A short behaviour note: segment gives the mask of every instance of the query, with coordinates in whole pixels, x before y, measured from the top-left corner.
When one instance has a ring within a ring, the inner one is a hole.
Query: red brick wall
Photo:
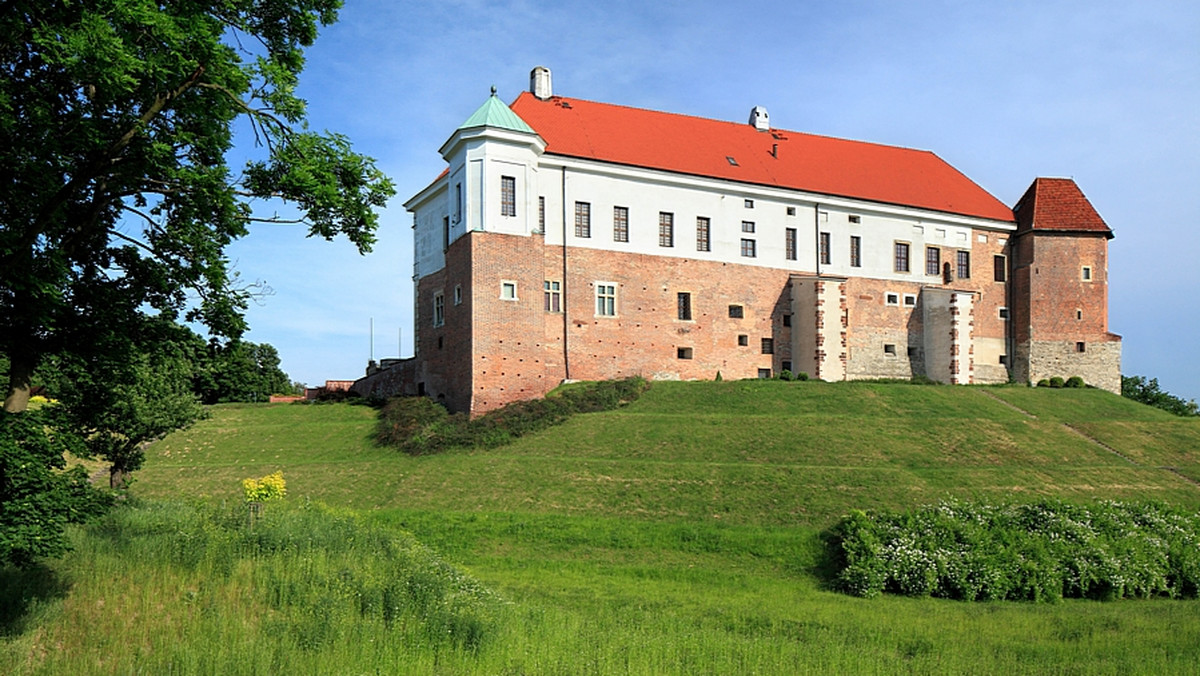
[[[1075,234],[1041,233],[1036,231],[1017,237],[1013,264],[1014,294],[1029,301],[1020,305],[1015,314],[1015,336],[1018,341],[1035,340],[1108,340],[1107,305],[1107,240],[1103,234]],[[1091,266],[1092,281],[1081,280],[1081,266]]]

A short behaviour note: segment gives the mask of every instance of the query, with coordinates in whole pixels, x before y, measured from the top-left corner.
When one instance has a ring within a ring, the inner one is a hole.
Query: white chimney
[[[758,130],[763,131],[770,131],[769,115],[766,109],[761,106],[754,106],[750,113],[749,123]]]
[[[539,99],[546,100],[552,97],[551,71],[547,68],[543,66],[537,66],[531,71],[530,78],[530,90],[533,95]]]

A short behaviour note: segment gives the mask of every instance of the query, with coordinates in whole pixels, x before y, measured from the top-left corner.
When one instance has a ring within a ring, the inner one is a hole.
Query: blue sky
[[[397,194],[384,213],[375,252],[361,258],[348,243],[305,239],[298,227],[261,225],[228,250],[244,280],[264,280],[275,292],[249,309],[250,340],[274,344],[292,378],[311,384],[360,376],[371,353],[370,325],[373,318],[375,359],[412,353],[411,216],[401,206],[445,167],[436,149],[486,98],[493,84],[507,103],[528,86],[528,73],[535,64],[552,68],[556,94],[741,122],[754,104],[765,106],[778,128],[933,150],[1008,205],[1014,203],[1036,176],[1072,176],[1117,235],[1110,243],[1110,329],[1124,337],[1123,373],[1152,376],[1172,393],[1200,400],[1200,234],[1200,4],[1188,1],[886,2],[517,2],[461,0],[426,3],[348,0],[338,24],[325,30],[309,54],[299,93],[308,100],[311,127],[345,133],[397,183]]]

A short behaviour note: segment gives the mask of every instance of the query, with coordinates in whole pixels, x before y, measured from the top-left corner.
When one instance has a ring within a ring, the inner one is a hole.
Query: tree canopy
[[[6,391],[0,429],[0,562],[53,552],[20,544],[61,539],[61,524],[87,514],[94,501],[77,473],[59,473],[63,450],[102,455],[123,473],[140,462],[139,444],[195,417],[195,401],[178,390],[193,363],[184,354],[189,339],[176,330],[181,320],[202,323],[210,334],[236,340],[245,328],[243,312],[254,288],[240,282],[224,251],[258,220],[257,201],[280,199],[294,204],[308,236],[347,237],[363,254],[372,248],[378,210],[394,192],[389,180],[342,135],[308,129],[305,102],[295,95],[299,74],[319,28],[334,23],[341,0],[195,0],[165,3],[148,0],[10,0],[0,3],[0,297],[0,363]],[[56,378],[63,397],[57,406],[28,411],[32,381],[38,369]],[[242,167],[227,161],[239,127],[254,138],[256,150]]]

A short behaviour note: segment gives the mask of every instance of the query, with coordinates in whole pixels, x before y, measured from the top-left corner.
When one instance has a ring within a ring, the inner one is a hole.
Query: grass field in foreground
[[[9,624],[0,654],[0,673],[167,673],[270,673],[273,663],[304,673],[677,674],[715,673],[1196,673],[1200,658],[1200,607],[1194,602],[963,603],[903,598],[855,599],[825,590],[820,532],[850,508],[902,508],[948,496],[995,499],[1153,499],[1200,507],[1200,489],[1172,470],[1200,465],[1200,421],[1180,419],[1102,392],[824,383],[726,382],[722,383],[657,383],[641,400],[616,412],[579,416],[561,427],[494,451],[457,451],[435,457],[407,458],[369,444],[374,410],[348,406],[223,406],[210,419],[153,447],[133,492],[144,499],[205,498],[208,504],[237,503],[240,479],[281,469],[288,481],[290,510],[309,498],[359,510],[374,527],[409,532],[511,602],[507,613],[475,652],[402,641],[404,651],[381,646],[369,626],[361,636],[302,650],[252,602],[251,561],[217,580],[112,553],[102,533],[80,530],[80,549],[51,571],[71,588],[32,603],[21,625]],[[198,612],[185,593],[199,585],[216,601]]]

